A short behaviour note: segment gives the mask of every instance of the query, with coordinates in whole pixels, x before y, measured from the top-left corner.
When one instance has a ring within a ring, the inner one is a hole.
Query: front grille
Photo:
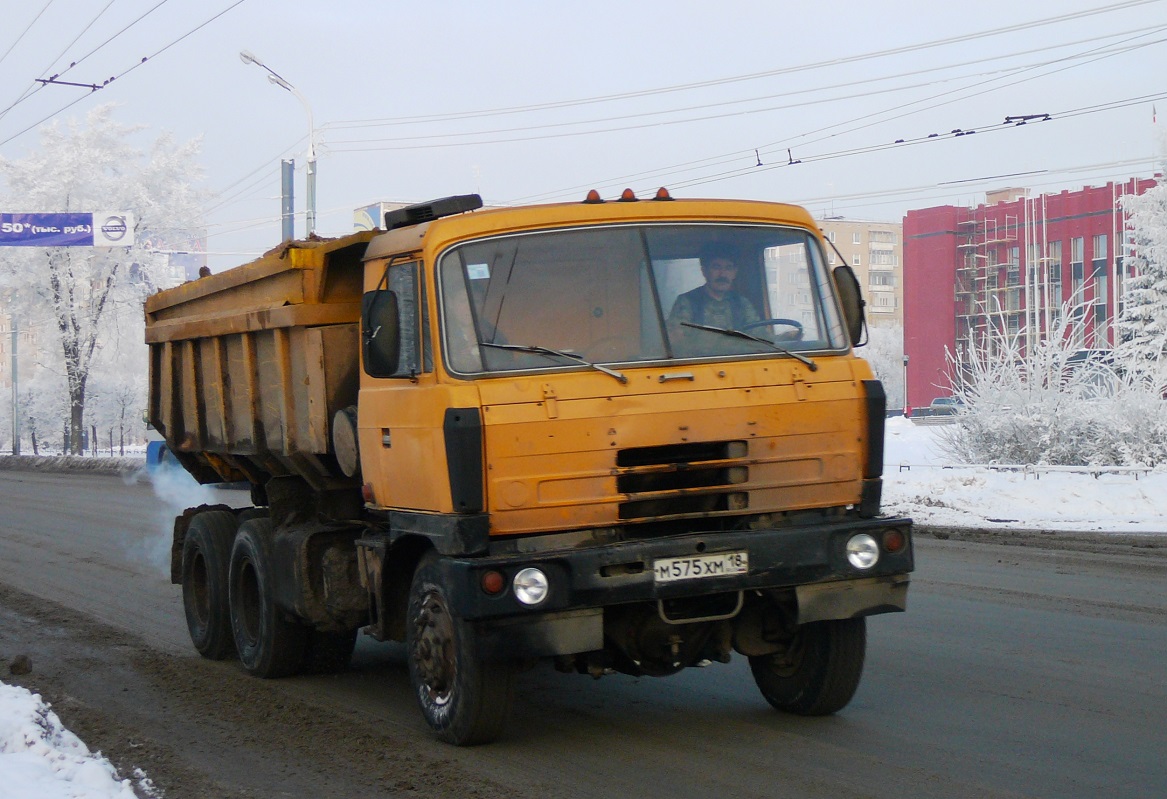
[[[630,448],[617,453],[617,490],[628,497],[619,507],[618,515],[621,520],[630,520],[681,515],[701,515],[746,509],[749,505],[747,492],[727,490],[749,481],[749,467],[742,461],[749,451],[745,441],[717,441],[688,443],[651,447]]]

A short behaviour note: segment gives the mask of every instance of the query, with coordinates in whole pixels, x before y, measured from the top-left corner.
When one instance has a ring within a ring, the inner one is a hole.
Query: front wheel
[[[406,621],[406,647],[411,683],[424,718],[441,740],[460,746],[488,743],[501,733],[512,700],[514,669],[510,663],[481,661],[476,655],[472,628],[451,612],[447,591],[441,581],[438,553],[431,551],[423,557],[414,574],[411,586]]]
[[[864,663],[866,639],[865,618],[811,622],[800,626],[786,651],[771,655],[750,657],[749,661],[755,681],[766,700],[777,709],[800,715],[815,716],[832,714],[847,705],[858,687]]]
[[[272,552],[272,524],[269,518],[252,518],[241,525],[232,548],[229,575],[231,620],[234,639],[242,665],[252,674],[265,678],[289,676],[300,672],[305,658],[309,628],[288,617],[275,601],[275,564]]]

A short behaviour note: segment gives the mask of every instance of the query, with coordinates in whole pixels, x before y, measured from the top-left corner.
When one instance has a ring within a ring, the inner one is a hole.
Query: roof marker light
[[[634,202],[639,200],[631,188],[627,188],[620,194],[619,202]]]
[[[583,202],[586,204],[598,204],[604,202],[599,193],[596,189],[590,189]]]
[[[666,200],[670,201],[674,199],[671,196],[668,190],[664,187],[660,187],[655,194],[654,199],[659,201]]]

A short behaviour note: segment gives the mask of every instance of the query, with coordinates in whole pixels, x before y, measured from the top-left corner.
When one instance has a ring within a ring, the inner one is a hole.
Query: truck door
[[[376,288],[364,294],[361,323],[363,370],[358,411],[358,424],[363,480],[372,486],[376,506],[427,511],[444,511],[450,500],[445,478],[442,431],[445,401],[433,395],[439,390],[433,375],[432,347],[428,337],[428,312],[419,261],[388,264]]]

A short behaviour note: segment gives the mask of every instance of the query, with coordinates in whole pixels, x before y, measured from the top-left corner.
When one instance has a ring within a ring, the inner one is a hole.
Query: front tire
[[[811,622],[799,627],[787,651],[773,655],[750,657],[749,661],[755,681],[766,700],[777,709],[800,715],[811,716],[831,715],[848,704],[858,687],[864,663],[866,639],[865,618]]]
[[[247,671],[262,678],[273,678],[293,675],[300,671],[304,661],[309,629],[288,617],[274,600],[275,566],[272,551],[272,524],[269,518],[252,518],[240,526],[231,554],[229,592],[233,638],[241,661]]]
[[[451,612],[447,591],[441,583],[438,553],[430,551],[423,557],[414,574],[410,590],[406,622],[406,646],[411,684],[424,718],[440,739],[454,745],[465,746],[490,742],[501,734],[513,695],[514,668],[511,663],[480,660],[476,654],[471,626]]]
[[[184,610],[192,643],[203,657],[213,660],[220,660],[234,654],[235,647],[232,635],[228,596],[229,566],[233,539],[236,532],[235,516],[227,511],[216,510],[199,513],[192,520],[184,538],[182,558],[182,585]]]

